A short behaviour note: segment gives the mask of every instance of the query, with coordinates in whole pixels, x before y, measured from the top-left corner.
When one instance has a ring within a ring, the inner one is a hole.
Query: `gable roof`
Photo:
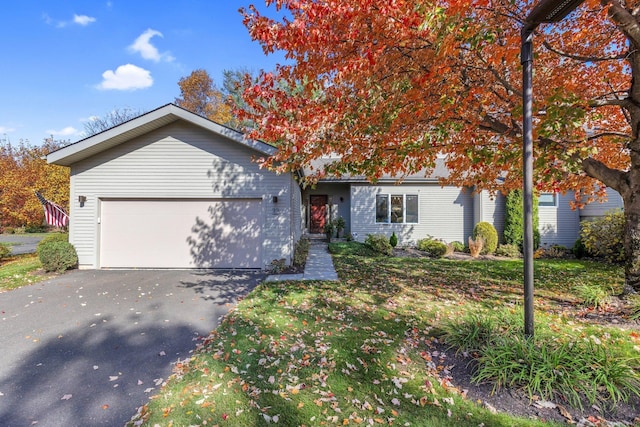
[[[69,166],[74,163],[92,156],[139,136],[145,134],[179,120],[183,120],[234,141],[265,155],[272,155],[276,152],[276,148],[264,142],[246,139],[242,133],[224,126],[170,103],[137,117],[106,130],[59,149],[48,154],[47,159],[48,163],[64,166]]]
[[[445,163],[445,159],[440,157],[436,159],[434,168],[429,173],[426,168],[414,173],[403,175],[398,175],[384,174],[376,181],[379,183],[397,183],[401,181],[405,183],[439,182],[440,178],[449,178],[450,172]],[[309,176],[314,174],[315,172],[323,170],[327,166],[340,162],[340,157],[323,157],[313,161],[303,169],[304,175]],[[332,176],[325,176],[318,181],[324,183],[371,183],[370,179],[363,175],[356,175],[346,174],[338,177]]]

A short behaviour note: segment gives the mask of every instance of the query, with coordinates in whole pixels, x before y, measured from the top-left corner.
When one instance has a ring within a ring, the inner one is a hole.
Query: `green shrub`
[[[364,242],[368,245],[376,252],[389,256],[393,254],[393,248],[389,242],[389,238],[384,235],[380,234],[369,234]]]
[[[7,257],[11,254],[11,249],[8,244],[0,243],[0,260],[1,260]]]
[[[52,241],[39,247],[38,252],[38,256],[45,271],[49,271],[62,272],[76,267],[78,262],[77,254],[74,247],[70,243],[62,241]]]
[[[295,245],[293,261],[293,265],[296,266],[301,267],[305,265],[309,250],[310,244],[309,240],[305,238],[301,238]]]
[[[505,219],[503,235],[505,243],[517,245],[522,252],[523,242],[523,203],[522,190],[515,190],[506,195],[505,210]],[[540,238],[538,212],[538,205],[537,196],[534,195],[533,206],[533,215],[534,250],[538,248],[540,244]]]
[[[521,254],[520,249],[517,245],[511,244],[500,244],[496,250],[496,255],[505,257],[514,258],[518,258]]]
[[[326,236],[328,241],[330,241],[330,240],[333,235],[335,228],[332,222],[327,222],[324,227],[324,230],[323,230]]]
[[[46,232],[48,227],[40,224],[29,224],[24,228],[25,233],[39,233]]]
[[[46,236],[38,243],[36,250],[38,254],[40,252],[40,248],[49,243],[54,242],[68,242],[68,234],[66,233],[53,233]]]
[[[465,252],[465,246],[462,242],[458,241],[454,241],[449,243],[455,252]]]
[[[343,217],[339,217],[334,221],[334,225],[336,232],[336,238],[340,238],[340,233],[345,229],[346,223]]]
[[[391,246],[394,248],[396,247],[398,243],[398,239],[396,234],[393,232],[389,240]]]
[[[341,241],[337,242],[332,242],[328,244],[328,249],[331,254],[348,256],[371,257],[375,257],[379,256],[379,253],[373,250],[370,245],[354,241],[346,242]]]
[[[590,255],[601,257],[607,261],[612,263],[624,261],[624,227],[625,223],[624,214],[621,210],[614,210],[606,213],[603,217],[590,221],[583,221],[580,236],[587,251]]]
[[[567,248],[561,245],[553,245],[545,249],[545,256],[548,258],[562,258],[566,257],[567,253],[569,252]]]
[[[577,259],[581,259],[585,256],[587,255],[587,250],[581,238],[578,238],[575,242],[572,249],[572,252]]]
[[[286,270],[286,261],[283,257],[282,259],[273,259],[270,265],[269,272],[273,274],[279,274]]]
[[[483,248],[481,252],[483,254],[492,254],[496,251],[498,244],[498,235],[496,230],[494,226],[487,222],[478,222],[474,228],[473,233],[473,237],[475,241],[479,237],[483,238],[484,243]]]
[[[425,252],[433,257],[440,258],[444,256],[447,252],[447,245],[443,242],[439,240],[434,239],[429,237],[422,239],[418,240],[416,245],[417,249]]]

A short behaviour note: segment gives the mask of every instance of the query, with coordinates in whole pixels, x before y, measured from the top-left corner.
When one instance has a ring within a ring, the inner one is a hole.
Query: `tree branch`
[[[625,109],[632,109],[635,105],[631,100],[627,98],[623,99],[616,98],[614,99],[595,99],[588,102],[589,107],[598,108],[596,107],[613,106],[618,106]]]
[[[625,178],[627,173],[619,170],[610,168],[603,163],[595,159],[589,157],[581,160],[582,168],[587,175],[597,179],[607,186],[612,188],[621,194],[625,193],[628,188],[628,185]]]
[[[623,138],[630,138],[630,135],[626,133],[622,132],[608,131],[603,131],[605,132],[600,132],[596,134],[593,134],[587,137],[587,140],[595,140],[595,139],[607,136],[615,136]]]
[[[555,48],[547,41],[543,41],[542,45],[550,51],[559,55],[563,57],[582,62],[598,62],[618,60],[625,59],[628,55],[627,53],[608,57],[597,57],[585,56],[570,54]]]

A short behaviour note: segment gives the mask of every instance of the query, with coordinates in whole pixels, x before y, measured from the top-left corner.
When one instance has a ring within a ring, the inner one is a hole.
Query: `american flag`
[[[35,193],[37,197],[42,204],[44,209],[45,217],[47,224],[57,227],[65,227],[68,223],[69,217],[67,213],[61,207],[54,203],[44,198],[40,193],[36,191]]]

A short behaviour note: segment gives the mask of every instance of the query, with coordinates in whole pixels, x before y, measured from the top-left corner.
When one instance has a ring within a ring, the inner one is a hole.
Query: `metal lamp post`
[[[532,111],[532,78],[533,56],[533,33],[539,24],[559,22],[580,5],[585,0],[543,0],[536,5],[526,19],[521,32],[521,63],[523,67],[523,206],[524,210],[523,217],[524,238],[523,243],[524,269],[524,319],[525,337],[534,337],[534,310],[533,297],[534,293],[533,222],[533,154]]]

